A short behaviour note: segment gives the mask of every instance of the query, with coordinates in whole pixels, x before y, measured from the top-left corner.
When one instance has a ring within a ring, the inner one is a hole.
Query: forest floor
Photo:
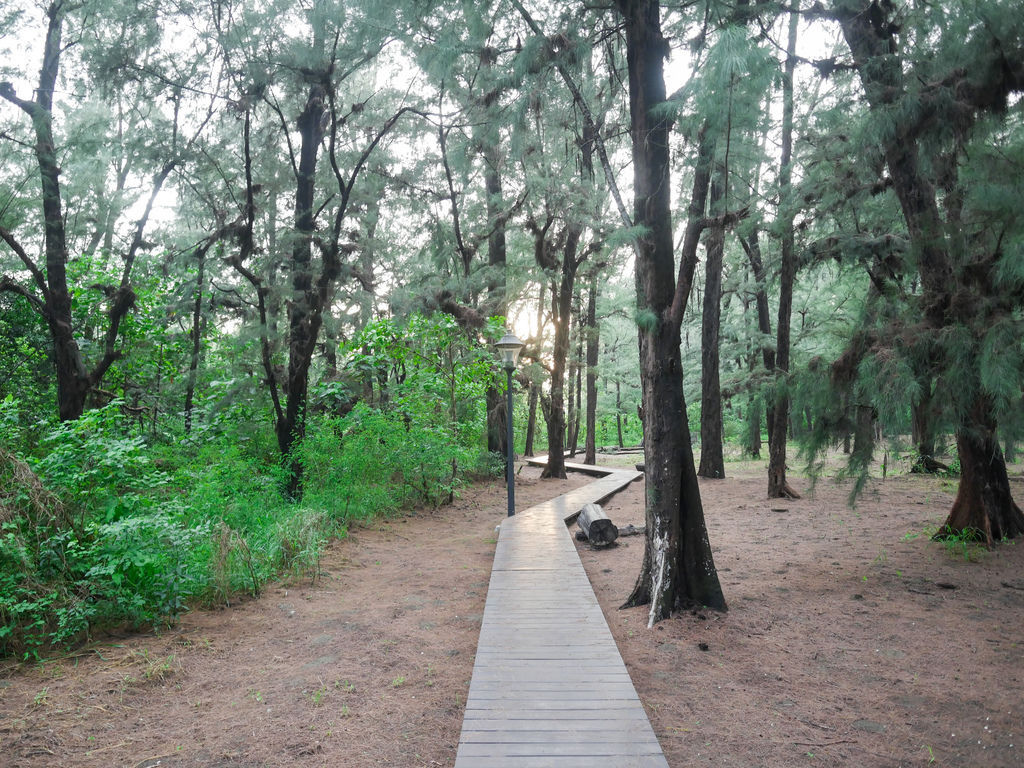
[[[1024,766],[1024,541],[968,555],[929,541],[926,531],[942,522],[956,486],[942,479],[902,476],[872,481],[853,510],[846,504],[850,485],[794,479],[801,501],[767,501],[764,466],[758,462],[729,462],[726,480],[701,481],[706,517],[730,612],[688,612],[648,629],[644,608],[618,610],[638,572],[644,539],[630,536],[608,550],[576,544],[670,766]],[[506,513],[502,481],[473,485],[451,506],[361,528],[324,553],[321,578],[271,584],[262,597],[218,610],[193,611],[162,633],[108,635],[73,653],[38,663],[0,665],[0,764],[5,768],[72,766],[247,768],[303,766],[416,768],[453,765],[494,548],[495,526]],[[566,481],[540,481],[536,470],[523,468],[517,482],[517,508],[525,508],[588,481],[575,473]],[[643,483],[635,483],[604,506],[617,525],[643,524]],[[1014,480],[1016,498],[1024,500],[1024,483]]]

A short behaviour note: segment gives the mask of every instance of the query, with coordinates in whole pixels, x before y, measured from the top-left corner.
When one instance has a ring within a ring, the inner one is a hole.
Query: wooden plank
[[[606,475],[598,481],[521,512],[501,523],[455,768],[578,768],[668,768],[657,740],[619,654],[565,525],[585,504],[601,501],[642,475],[636,472],[585,467],[582,471]]]
[[[484,759],[467,758],[459,764],[460,768],[464,765],[468,768],[591,768],[596,764],[593,757],[565,756],[545,756],[541,758],[534,756],[502,756]],[[607,764],[620,768],[664,768],[665,762],[661,755],[650,755],[646,756],[619,756],[616,762]]]

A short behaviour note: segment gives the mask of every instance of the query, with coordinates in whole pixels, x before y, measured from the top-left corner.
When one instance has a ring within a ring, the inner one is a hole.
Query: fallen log
[[[612,543],[618,538],[619,532],[616,526],[607,516],[598,504],[588,503],[582,508],[577,519],[577,524],[586,538],[594,545],[607,545]]]

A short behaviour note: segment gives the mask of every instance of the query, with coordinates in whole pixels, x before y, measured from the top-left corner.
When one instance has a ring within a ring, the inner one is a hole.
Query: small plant
[[[171,654],[165,658],[150,658],[148,650],[144,649],[137,651],[133,651],[129,654],[131,657],[142,661],[144,665],[142,677],[145,681],[162,681],[169,675],[174,673],[177,668],[177,661],[175,655]]]
[[[970,526],[957,530],[947,524],[932,536],[933,540],[942,543],[949,555],[955,557],[962,556],[965,561],[978,560],[985,547],[981,544],[986,540],[984,534],[981,530]]]
[[[396,688],[402,686],[406,680],[404,676],[398,676],[392,680],[391,686]]]
[[[36,693],[33,699],[34,705],[38,707],[46,706],[48,703],[48,688],[44,686],[40,691]]]
[[[314,707],[319,707],[321,704],[323,699],[327,692],[327,686],[321,684],[319,688],[311,694],[311,700]]]
[[[263,693],[254,688],[250,688],[247,693],[248,697],[254,701],[258,703],[262,703],[264,699]]]

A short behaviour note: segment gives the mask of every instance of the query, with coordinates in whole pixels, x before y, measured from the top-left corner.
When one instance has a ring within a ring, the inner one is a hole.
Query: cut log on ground
[[[613,543],[618,537],[619,533],[617,528],[598,504],[588,503],[582,509],[577,519],[577,524],[587,539],[594,545],[607,545]]]

